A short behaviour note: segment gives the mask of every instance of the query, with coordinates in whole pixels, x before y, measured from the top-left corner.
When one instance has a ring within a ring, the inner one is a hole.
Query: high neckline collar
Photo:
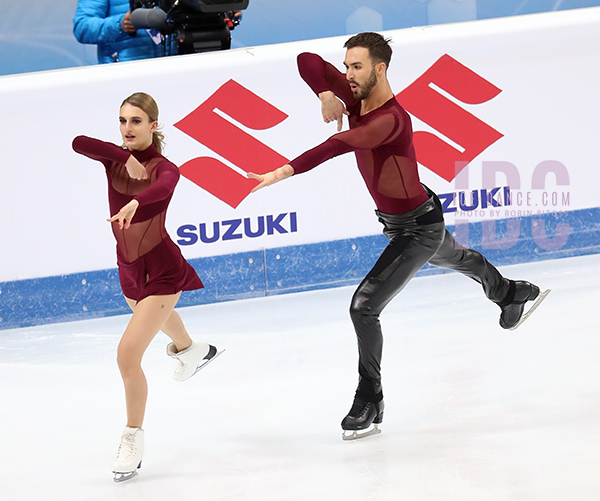
[[[158,154],[158,153],[153,143],[149,147],[144,150],[130,150],[130,152],[138,161],[143,162],[149,160]]]

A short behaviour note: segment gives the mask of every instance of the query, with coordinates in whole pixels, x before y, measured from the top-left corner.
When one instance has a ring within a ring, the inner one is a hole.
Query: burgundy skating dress
[[[178,168],[159,153],[153,145],[143,151],[130,151],[110,143],[79,135],[73,142],[73,148],[76,152],[103,163],[107,174],[110,212],[111,216],[117,214],[121,208],[134,199],[140,203],[128,229],[120,229],[118,221],[112,222],[112,229],[117,242],[117,261],[121,287],[125,297],[138,301],[153,295],[170,295],[185,290],[194,290],[204,287],[195,271],[183,257],[179,248],[170,238],[165,229],[166,212],[180,175]],[[148,180],[135,180],[130,177],[125,166],[126,161],[132,154],[147,170]]]

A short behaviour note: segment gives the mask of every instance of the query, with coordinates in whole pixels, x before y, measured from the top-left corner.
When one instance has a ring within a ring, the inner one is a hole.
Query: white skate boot
[[[115,482],[122,482],[130,479],[137,475],[137,471],[141,466],[142,459],[144,452],[144,431],[140,428],[125,427],[121,438],[121,442],[112,468]]]
[[[190,346],[178,352],[174,343],[167,344],[167,354],[178,361],[173,373],[173,378],[178,381],[184,381],[188,379],[205,366],[221,354],[223,350],[219,351],[213,346],[203,341],[192,341]]]

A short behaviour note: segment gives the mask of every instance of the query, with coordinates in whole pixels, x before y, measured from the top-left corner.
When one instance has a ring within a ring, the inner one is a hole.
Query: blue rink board
[[[388,241],[382,234],[325,242],[267,249],[188,260],[200,276],[205,286],[202,290],[183,293],[177,306],[187,306],[358,284],[374,263]],[[553,214],[498,220],[493,228],[488,221],[448,227],[460,243],[482,252],[490,262],[498,266],[600,253],[600,207]],[[82,273],[0,283],[0,330],[5,329],[123,314],[129,311],[121,292],[116,268]],[[417,276],[445,273],[442,269],[427,265],[418,272]]]

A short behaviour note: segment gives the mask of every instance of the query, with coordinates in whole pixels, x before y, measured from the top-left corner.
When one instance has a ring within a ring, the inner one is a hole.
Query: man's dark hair
[[[389,44],[392,39],[385,39],[381,34],[370,32],[363,32],[365,33],[360,33],[348,39],[344,45],[345,48],[350,49],[356,47],[362,47],[368,49],[370,57],[375,65],[380,62],[386,63],[386,70],[389,66],[392,54],[392,50]]]

